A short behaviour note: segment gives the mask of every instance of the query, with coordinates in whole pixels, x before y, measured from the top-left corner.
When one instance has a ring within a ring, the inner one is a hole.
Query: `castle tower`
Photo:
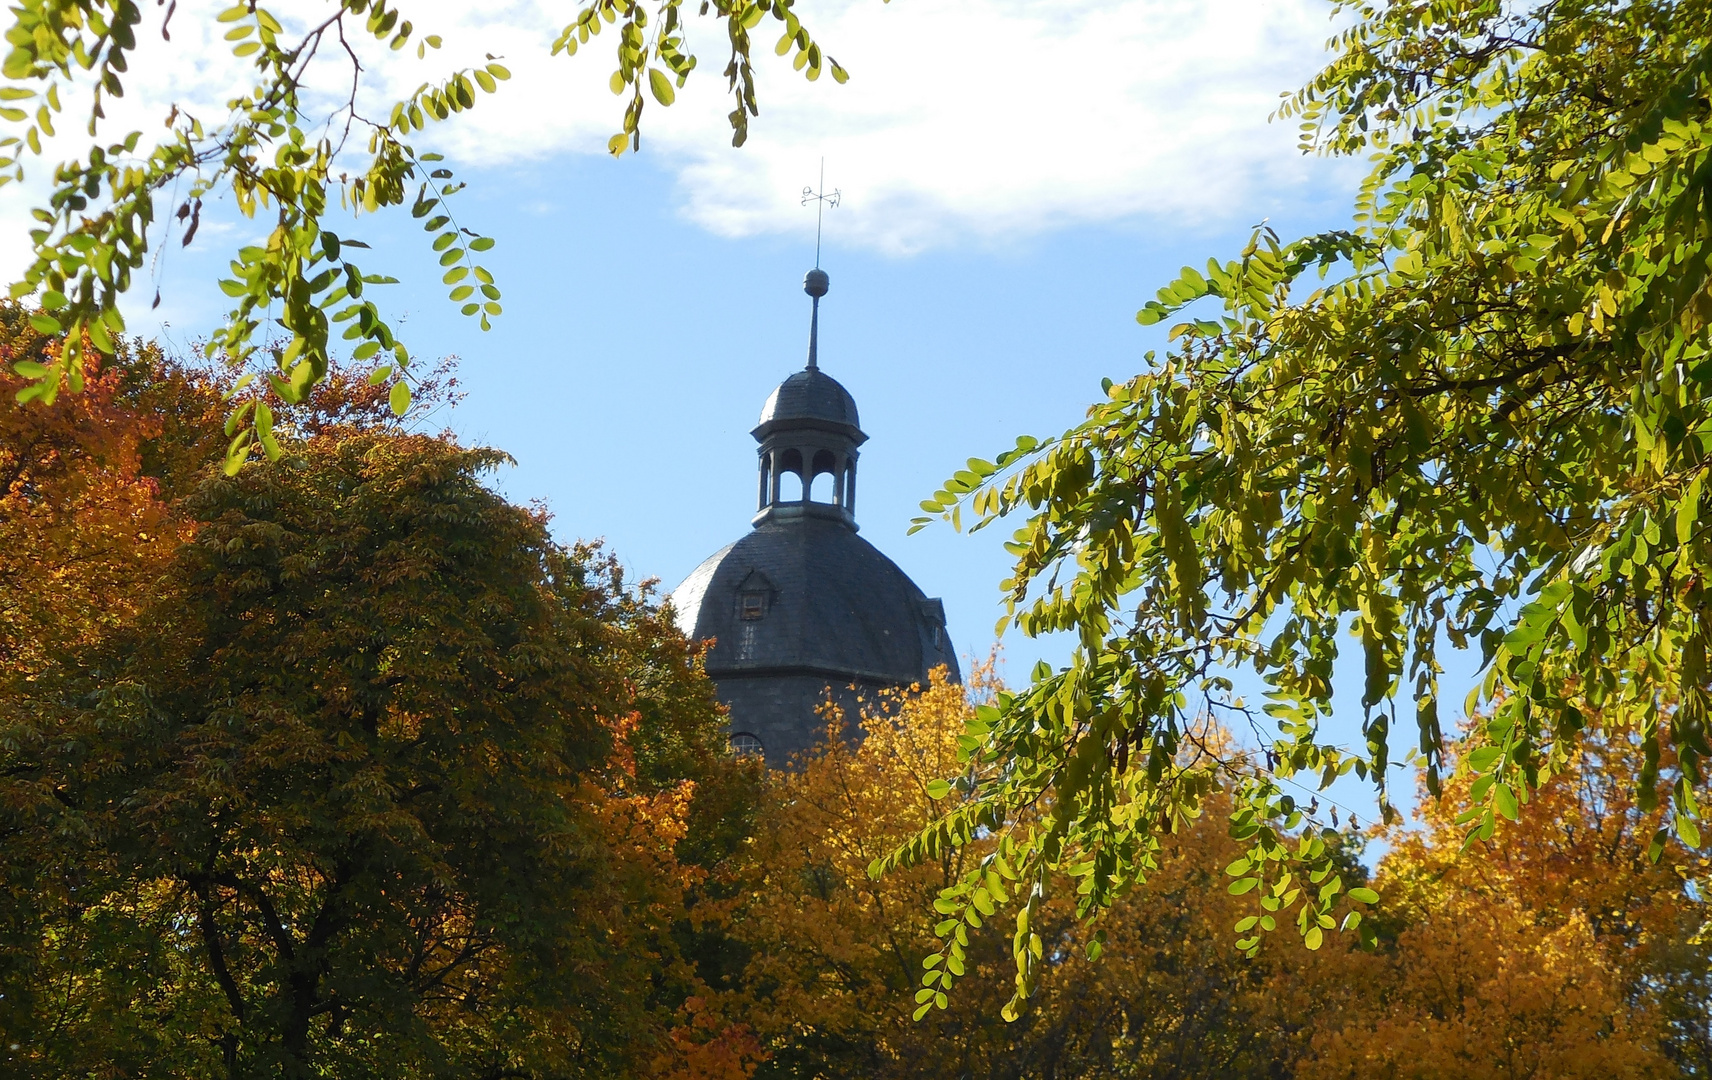
[[[830,286],[828,276],[817,268],[806,275],[804,289],[814,300],[807,365],[780,384],[767,399],[752,434],[758,443],[758,507],[747,535],[705,560],[670,596],[681,628],[693,639],[714,639],[705,664],[731,714],[731,740],[738,751],[762,753],[776,767],[813,745],[825,729],[816,709],[830,694],[853,716],[854,699],[862,692],[927,682],[929,670],[944,664],[953,680],[961,678],[940,600],[928,598],[903,571],[858,534],[855,514],[858,449],[866,441],[852,395],[818,366],[818,305]]]

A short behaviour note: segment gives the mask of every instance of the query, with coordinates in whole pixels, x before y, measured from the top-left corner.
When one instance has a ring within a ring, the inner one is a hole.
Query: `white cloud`
[[[1266,123],[1281,90],[1293,89],[1316,69],[1329,28],[1324,0],[856,0],[803,0],[802,14],[819,41],[853,74],[849,84],[809,83],[771,53],[778,25],[769,19],[755,32],[761,109],[745,149],[729,148],[723,25],[691,16],[691,45],[700,50],[700,68],[671,110],[651,105],[644,117],[644,153],[678,177],[682,212],[705,229],[732,236],[813,229],[798,197],[824,155],[830,184],[845,192],[837,223],[839,240],[902,254],[938,245],[1005,240],[1073,224],[1125,219],[1220,222],[1252,220],[1258,203],[1306,185],[1315,166],[1295,152],[1293,125]],[[614,41],[609,31],[569,59],[547,55],[567,8],[540,0],[481,6],[431,0],[403,6],[418,32],[442,34],[446,48],[420,63],[413,54],[364,49],[369,106],[490,53],[502,55],[515,77],[499,94],[435,133],[434,140],[464,166],[491,166],[564,152],[602,153],[623,106],[606,87]],[[155,130],[173,101],[217,119],[225,99],[251,79],[244,62],[231,58],[209,0],[181,0],[166,44],[153,20],[107,131]],[[22,241],[29,197],[43,191],[40,165],[32,184],[0,194],[0,230]],[[349,75],[331,42],[315,77],[336,93]],[[23,252],[12,243],[3,270],[16,269]]]
[[[795,196],[823,153],[829,161],[828,181],[846,192],[838,232],[888,250],[907,251],[973,238],[1006,238],[1078,223],[1133,217],[1249,220],[1257,190],[1302,185],[1310,168],[1295,151],[1293,125],[1265,122],[1282,89],[1293,89],[1317,68],[1328,27],[1319,0],[1124,0],[1077,4],[1040,0],[897,0],[893,4],[847,3],[814,20],[817,35],[854,74],[849,85],[812,84],[772,70],[751,145],[736,153],[715,144],[712,112],[675,120],[657,139],[679,158],[688,214],[716,232],[735,234],[795,227],[804,219]]]

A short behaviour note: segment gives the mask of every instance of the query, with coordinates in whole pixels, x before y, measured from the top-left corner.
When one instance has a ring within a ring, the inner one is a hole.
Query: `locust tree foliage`
[[[1062,435],[968,463],[923,508],[975,529],[1016,517],[1008,622],[1030,635],[1067,630],[1077,641],[1071,662],[982,710],[962,740],[964,804],[872,868],[877,873],[998,833],[998,847],[937,902],[944,954],[956,954],[965,929],[1014,907],[1015,1015],[1052,953],[1034,927],[1053,869],[1068,869],[1089,919],[1155,870],[1161,833],[1181,828],[1216,784],[1234,794],[1229,826],[1247,849],[1227,871],[1255,907],[1235,928],[1244,951],[1286,928],[1317,949],[1345,896],[1360,901],[1341,925],[1368,934],[1360,912],[1379,897],[1340,878],[1318,801],[1289,794],[1352,772],[1376,785],[1387,820],[1386,778],[1396,764],[1417,765],[1435,796],[1446,775],[1441,648],[1477,650],[1485,677],[1462,708],[1481,719],[1474,750],[1453,762],[1470,781],[1459,820],[1470,842],[1499,839],[1592,727],[1642,748],[1636,797],[1667,812],[1652,846],[1699,845],[1702,811],[1693,794],[1706,768],[1712,545],[1707,476],[1712,440],[1712,4],[1670,0],[1339,0],[1329,65],[1278,110],[1299,121],[1306,150],[1373,157],[1350,228],[1285,243],[1264,227],[1235,258],[1187,268],[1137,314],[1143,325],[1174,319],[1171,348]],[[1347,750],[1325,737],[1335,663],[1352,636],[1365,676],[1362,748]],[[1246,760],[1185,750],[1209,715],[1256,731],[1260,749]],[[1262,717],[1238,703],[1230,674],[1248,671],[1267,686]],[[928,969],[921,1010],[943,1003],[961,964]]]
[[[70,110],[92,139],[84,156],[55,165],[47,204],[34,208],[33,260],[10,294],[37,300],[36,329],[66,340],[55,362],[25,361],[16,370],[31,380],[20,397],[50,401],[64,388],[81,391],[89,349],[110,355],[124,326],[118,302],[169,225],[185,245],[195,236],[205,201],[229,196],[243,213],[275,224],[264,243],[240,247],[221,286],[234,305],[208,345],[242,373],[230,413],[227,470],[236,471],[257,448],[277,459],[274,406],[301,402],[326,373],[335,347],[373,364],[375,385],[390,384],[394,410],[402,415],[410,405],[411,355],[365,288],[394,280],[364,271],[356,258],[366,243],[330,226],[329,215],[358,216],[404,205],[424,226],[451,302],[486,330],[502,311],[499,286],[479,258],[494,242],[459,221],[448,199],[463,187],[442,157],[415,144],[431,128],[473,108],[511,74],[492,54],[479,66],[446,73],[374,112],[359,105],[362,48],[414,49],[420,60],[442,45],[440,37],[412,23],[409,0],[339,0],[326,14],[272,11],[250,0],[217,14],[234,54],[253,63],[254,85],[234,88],[224,115],[200,117],[174,105],[165,137],[151,145],[142,131],[114,132],[103,121],[108,100],[122,96],[139,33],[168,36],[177,0],[157,7],[147,24],[137,0],[18,0],[8,31],[0,83],[0,184],[21,179]],[[640,122],[648,98],[669,106],[697,65],[686,41],[684,0],[587,0],[553,40],[552,53],[569,57],[601,34],[616,48],[611,90],[626,99],[621,129],[608,143],[614,156],[640,147]],[[735,105],[728,118],[739,146],[757,109],[750,39],[770,19],[782,32],[774,50],[812,81],[826,71],[842,83],[848,75],[813,39],[788,0],[702,0],[698,13],[723,24],[730,51],[724,74]],[[349,65],[330,85],[315,84],[313,61],[331,54]]]

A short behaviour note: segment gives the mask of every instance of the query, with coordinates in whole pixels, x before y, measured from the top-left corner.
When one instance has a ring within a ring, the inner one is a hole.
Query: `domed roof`
[[[693,640],[716,639],[705,660],[707,672],[724,688],[749,676],[809,676],[811,701],[770,704],[764,722],[769,759],[812,744],[823,725],[812,709],[828,687],[926,684],[930,669],[946,664],[953,681],[961,677],[940,601],[927,598],[898,566],[841,521],[811,513],[768,517],[741,539],[706,559],[671,595],[679,627]]]
[[[766,400],[755,432],[758,438],[777,427],[794,422],[807,422],[809,426],[830,424],[859,430],[858,412],[853,397],[842,385],[815,367],[796,372],[779,385]]]

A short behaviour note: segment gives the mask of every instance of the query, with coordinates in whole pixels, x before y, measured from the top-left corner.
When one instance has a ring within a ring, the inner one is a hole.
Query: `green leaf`
[[[1698,519],[1703,487],[1706,471],[1703,469],[1696,472],[1676,509],[1676,534],[1679,547],[1687,544],[1691,541]]]
[[[1500,783],[1494,786],[1492,790],[1494,803],[1499,812],[1506,818],[1516,822],[1519,818],[1519,809],[1517,797],[1511,787],[1507,784]]]
[[[223,471],[228,476],[234,476],[241,470],[253,447],[253,435],[251,430],[247,429],[238,433],[229,444],[223,463]]]
[[[657,68],[649,68],[649,78],[650,88],[656,100],[663,106],[670,106],[675,100],[675,91],[669,79],[664,72]]]
[[[258,402],[256,408],[256,419],[255,428],[260,445],[269,461],[278,461],[281,456],[281,450],[273,432],[273,415],[266,402]]]
[[[1375,890],[1365,887],[1356,887],[1348,890],[1346,895],[1351,899],[1358,902],[1368,904],[1377,904],[1381,898]]]
[[[1701,835],[1696,821],[1691,817],[1685,814],[1678,814],[1675,820],[1676,833],[1684,845],[1693,849],[1699,849],[1701,842]]]
[[[408,386],[403,381],[395,382],[389,394],[389,404],[393,414],[402,418],[411,406],[411,393]]]
[[[1484,773],[1497,761],[1503,756],[1503,748],[1494,746],[1484,746],[1476,749],[1469,754],[1467,760],[1470,770],[1476,773]]]

